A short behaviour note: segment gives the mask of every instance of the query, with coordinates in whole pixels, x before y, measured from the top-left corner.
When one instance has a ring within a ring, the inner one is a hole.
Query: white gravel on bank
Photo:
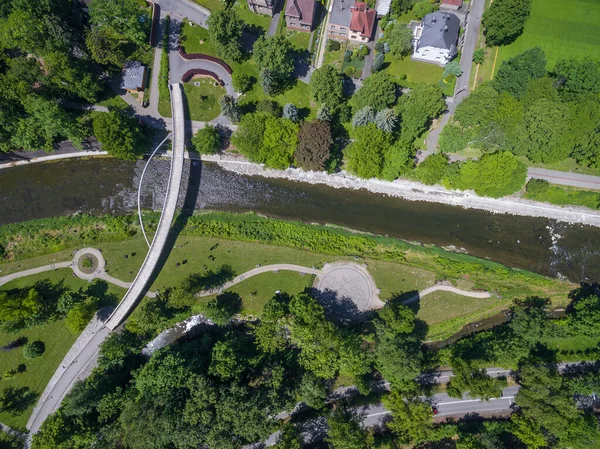
[[[397,180],[392,182],[375,179],[364,180],[351,175],[346,172],[331,174],[323,172],[308,172],[301,169],[291,168],[284,170],[277,170],[265,168],[262,164],[254,164],[236,157],[213,155],[203,155],[202,160],[214,162],[225,169],[242,175],[259,176],[270,178],[280,178],[313,184],[323,184],[334,188],[363,189],[372,192],[405,199],[411,201],[422,201],[439,203],[471,209],[478,209],[496,213],[548,218],[564,222],[583,224],[600,227],[600,213],[587,208],[571,206],[559,206],[512,197],[497,199],[481,197],[470,191],[461,191],[449,190],[439,186],[429,186],[416,182],[404,180]]]

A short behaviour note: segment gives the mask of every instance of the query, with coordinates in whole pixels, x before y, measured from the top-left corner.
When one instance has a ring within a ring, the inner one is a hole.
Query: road
[[[438,145],[439,137],[443,129],[446,125],[460,102],[469,95],[469,91],[471,72],[473,54],[475,50],[481,25],[481,21],[485,5],[485,0],[472,0],[467,20],[464,43],[461,52],[461,58],[460,65],[463,72],[461,76],[457,78],[454,96],[447,99],[447,111],[440,118],[435,128],[431,130],[427,138],[427,151],[422,151],[417,160],[420,162],[430,155],[434,153]]]
[[[528,168],[528,177],[531,178],[543,179],[553,184],[563,185],[595,190],[600,190],[600,176],[584,175],[571,172],[566,172],[537,168]]]
[[[210,10],[190,0],[155,0],[155,3],[159,4],[161,8],[161,17],[165,14],[175,15],[182,18],[184,17],[204,27],[207,27],[206,22],[210,14]]]
[[[183,91],[180,83],[171,84],[171,100],[173,115],[173,155],[171,159],[171,167],[165,200],[156,232],[142,266],[126,294],[106,323],[107,328],[114,331],[126,318],[135,307],[148,288],[150,280],[156,269],[161,255],[165,247],[172,223],[175,215],[183,171],[185,144],[184,113],[183,106]]]

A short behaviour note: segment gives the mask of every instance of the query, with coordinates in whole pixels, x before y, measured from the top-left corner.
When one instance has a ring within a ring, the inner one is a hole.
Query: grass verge
[[[215,86],[215,81],[211,78],[199,78],[183,84],[187,107],[187,114],[186,118],[199,121],[209,121],[219,116],[221,112],[221,108],[218,101],[220,97],[226,94],[225,89],[220,86]],[[199,82],[199,87],[194,84]]]

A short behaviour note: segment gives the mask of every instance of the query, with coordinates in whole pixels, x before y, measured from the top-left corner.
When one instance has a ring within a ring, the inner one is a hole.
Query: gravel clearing
[[[479,209],[495,213],[548,218],[569,223],[577,223],[600,227],[600,213],[587,208],[571,206],[559,206],[512,197],[506,197],[498,199],[477,196],[473,191],[461,191],[449,190],[437,185],[429,186],[416,182],[405,180],[398,180],[391,182],[374,179],[365,180],[353,176],[344,171],[334,174],[329,174],[322,172],[308,172],[301,169],[291,168],[284,170],[277,170],[265,168],[262,164],[256,164],[227,156],[205,156],[201,159],[217,163],[222,168],[241,175],[260,176],[271,178],[280,178],[313,184],[323,184],[334,188],[363,189],[373,193],[377,193],[412,201],[422,201],[439,203],[462,207],[468,209]]]

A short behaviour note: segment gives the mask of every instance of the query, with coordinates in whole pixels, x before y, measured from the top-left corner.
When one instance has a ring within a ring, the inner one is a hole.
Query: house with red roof
[[[310,32],[313,30],[316,12],[316,0],[288,0],[285,13],[286,23],[287,28],[299,31]]]
[[[463,3],[463,0],[441,0],[440,9],[445,10],[451,11],[455,11],[461,8]]]
[[[334,4],[331,10],[328,27],[328,38],[336,40],[346,40],[361,43],[366,43],[370,41],[373,36],[375,29],[375,24],[377,13],[375,9],[368,7],[367,3],[363,2],[356,2],[353,0],[334,0]]]

